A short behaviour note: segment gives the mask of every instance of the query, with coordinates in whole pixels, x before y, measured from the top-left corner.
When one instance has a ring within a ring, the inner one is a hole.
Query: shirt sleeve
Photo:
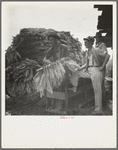
[[[104,44],[106,43],[102,43],[100,47],[100,50],[101,48],[103,52],[104,51],[108,52],[107,49],[106,45]]]
[[[106,54],[107,54],[107,52],[102,50],[103,49],[96,48],[96,50],[95,48],[93,52],[95,60],[98,65],[102,65],[103,61],[104,62]]]
[[[107,53],[108,52],[103,50],[103,49],[98,48],[96,49],[95,50],[95,51],[98,56],[105,57]]]

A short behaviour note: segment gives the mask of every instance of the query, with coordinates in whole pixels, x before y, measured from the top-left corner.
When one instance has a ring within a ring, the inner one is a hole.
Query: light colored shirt
[[[95,59],[93,61],[93,58],[91,57],[93,57],[91,53],[90,57],[88,54],[89,64],[89,66],[98,66],[98,65]]]
[[[94,65],[92,63],[92,53],[89,57],[88,55],[89,62],[89,66],[90,66]]]
[[[104,51],[108,52],[107,49],[106,45],[104,44],[106,43],[101,42],[97,44],[96,43],[96,48],[99,48]]]
[[[91,50],[93,54],[94,58],[94,65],[100,66],[100,64],[101,66],[105,58],[107,51],[103,51],[102,49],[98,48],[96,48],[92,47],[92,50]]]
[[[101,49],[92,47],[91,51],[92,53],[89,57],[88,53],[88,51],[86,56],[88,60],[87,66],[93,66],[97,67],[101,65],[104,60],[105,56],[107,52],[102,50]]]

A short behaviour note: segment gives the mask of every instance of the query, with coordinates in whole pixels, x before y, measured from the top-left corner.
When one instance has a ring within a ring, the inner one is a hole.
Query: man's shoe
[[[103,112],[100,112],[94,111],[90,114],[93,115],[103,115]]]

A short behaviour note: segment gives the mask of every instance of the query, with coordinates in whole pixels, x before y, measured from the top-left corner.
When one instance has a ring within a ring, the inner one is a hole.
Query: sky
[[[82,47],[83,51],[85,49],[84,44],[83,38],[84,38],[90,35],[94,36],[97,31],[98,16],[102,14],[100,13],[103,13],[96,8],[94,8],[95,1],[94,3],[84,2],[3,2],[2,5],[2,25],[3,45],[4,49],[7,49],[11,44],[12,40],[12,36],[16,36],[16,34],[19,34],[21,28],[44,28],[48,29],[50,28],[54,29],[58,31],[70,31],[71,35],[73,35],[73,37],[80,39],[78,40],[82,43]]]

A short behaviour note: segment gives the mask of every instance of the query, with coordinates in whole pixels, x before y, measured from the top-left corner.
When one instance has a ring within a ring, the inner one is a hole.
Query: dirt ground
[[[14,98],[7,98],[6,100],[5,107],[6,111],[6,115],[58,115],[60,114],[52,114],[46,111],[46,103],[44,98],[41,99],[38,94],[32,97],[32,96],[25,95]],[[73,109],[72,110],[70,109],[68,115],[91,115],[91,114],[94,109],[94,100],[86,104],[82,105],[78,105]],[[112,115],[112,101],[108,100],[105,102],[103,102],[103,115]],[[64,115],[63,112],[61,115]]]

